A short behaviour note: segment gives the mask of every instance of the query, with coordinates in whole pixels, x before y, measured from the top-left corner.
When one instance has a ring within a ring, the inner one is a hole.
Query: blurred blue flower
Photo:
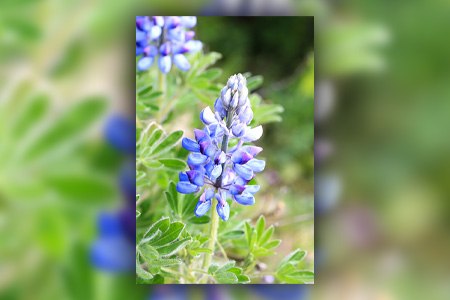
[[[134,121],[130,118],[120,115],[113,115],[107,119],[106,124],[104,128],[104,132],[105,138],[109,144],[113,146],[116,149],[126,154],[135,156],[135,140],[136,134],[135,125]]]
[[[253,114],[248,97],[248,90],[245,77],[239,74],[230,77],[226,86],[222,89],[220,97],[215,102],[215,113],[208,107],[201,112],[200,119],[205,125],[204,130],[194,129],[195,140],[183,137],[182,146],[190,152],[187,161],[190,170],[180,173],[177,189],[181,193],[196,193],[206,184],[195,210],[196,216],[201,216],[210,210],[212,200],[214,196],[218,201],[216,209],[220,217],[225,221],[229,218],[230,209],[227,199],[232,198],[238,203],[244,205],[251,205],[255,203],[254,195],[259,189],[259,185],[248,185],[249,181],[259,172],[265,168],[265,161],[254,158],[263,148],[243,143],[252,142],[260,138],[263,131],[261,126],[253,128],[248,126],[253,118]],[[228,148],[230,141],[236,146]]]
[[[144,71],[150,68],[154,61],[157,60],[158,66],[162,73],[167,73],[171,70],[172,64],[176,65],[180,70],[185,71],[190,70],[190,64],[184,54],[196,52],[202,49],[202,42],[194,40],[195,32],[189,29],[193,28],[197,22],[197,18],[193,16],[169,16],[165,17],[159,16],[136,16],[136,56],[140,57],[137,63],[137,67],[139,71]]]
[[[123,223],[123,219],[119,214],[101,213],[98,218],[98,225],[99,237],[92,245],[90,254],[91,256],[91,261],[94,266],[102,270],[112,272],[126,272],[134,270],[135,266],[134,260],[135,254],[135,247],[134,242],[130,239],[126,229]]]

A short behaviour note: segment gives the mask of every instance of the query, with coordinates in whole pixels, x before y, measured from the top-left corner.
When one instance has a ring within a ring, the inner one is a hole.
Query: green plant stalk
[[[208,272],[209,267],[211,263],[213,253],[214,253],[218,230],[219,221],[219,217],[214,208],[214,206],[217,204],[214,202],[218,201],[213,198],[212,202],[211,211],[210,233],[208,245],[208,248],[211,252],[205,254],[205,256],[203,264],[203,271]]]

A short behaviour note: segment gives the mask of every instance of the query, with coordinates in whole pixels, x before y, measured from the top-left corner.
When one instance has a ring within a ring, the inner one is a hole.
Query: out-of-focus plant
[[[280,105],[267,104],[253,91],[263,84],[262,76],[253,76],[249,73],[232,77],[225,87],[216,81],[222,73],[221,69],[210,67],[222,56],[215,52],[206,53],[200,51],[186,55],[190,69],[172,69],[167,73],[154,64],[143,72],[138,64],[146,54],[137,53],[136,94],[136,183],[137,187],[136,206],[136,275],[138,283],[263,283],[263,277],[271,276],[274,281],[281,283],[313,283],[313,272],[304,271],[301,262],[305,255],[304,251],[296,250],[272,270],[262,270],[258,267],[265,257],[271,256],[282,241],[274,238],[275,225],[266,226],[266,220],[263,215],[255,222],[238,217],[243,206],[236,206],[230,210],[230,194],[238,203],[254,204],[253,194],[257,183],[252,173],[260,171],[265,167],[263,161],[252,158],[262,149],[244,144],[260,137],[262,133],[261,124],[280,121],[283,109]],[[205,129],[195,131],[195,140],[186,137],[183,141],[184,150],[180,145],[182,136],[193,132],[192,127],[199,127],[204,125]],[[237,175],[234,181],[221,180],[224,170]],[[218,199],[217,210],[211,209],[211,218],[206,213],[212,205],[213,195]],[[213,185],[202,194],[197,193],[205,181]],[[215,108],[216,114],[206,107],[200,114],[203,124],[199,122],[198,115],[205,105]],[[188,153],[186,149],[193,152],[186,161]],[[213,189],[218,189],[222,193],[216,194]],[[185,173],[188,164],[191,170]],[[217,214],[224,220],[219,221]]]

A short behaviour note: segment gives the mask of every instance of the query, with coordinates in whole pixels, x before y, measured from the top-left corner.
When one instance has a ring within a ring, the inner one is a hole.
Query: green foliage
[[[314,279],[314,273],[310,271],[303,270],[299,270],[299,266],[306,256],[306,251],[301,250],[297,249],[281,261],[276,271],[275,275],[277,279],[281,282],[286,283],[299,284],[308,283],[312,283]]]
[[[178,258],[174,257],[174,254],[185,248],[187,244],[191,241],[191,237],[184,231],[185,225],[180,222],[171,222],[169,218],[162,218],[155,223],[146,231],[136,248],[136,272],[139,279],[144,280],[151,280],[160,273],[165,274],[165,268],[170,266],[179,265],[182,261]]]
[[[266,225],[266,219],[262,215],[254,226],[239,217],[236,210],[232,209],[229,221],[220,223],[216,243],[211,243],[210,229],[211,218],[209,214],[201,217],[196,217],[194,211],[200,194],[179,194],[176,189],[179,171],[186,170],[187,151],[180,147],[180,140],[194,129],[202,126],[199,122],[199,112],[207,105],[212,107],[224,84],[216,81],[222,77],[222,70],[211,66],[222,57],[217,52],[190,54],[191,69],[185,73],[174,69],[166,75],[161,75],[156,66],[136,75],[136,123],[137,127],[136,136],[136,226],[137,230],[136,267],[137,283],[206,283],[233,284],[258,283],[262,281],[255,266],[274,254],[281,241],[275,237],[274,225]],[[262,86],[264,78],[246,73],[254,117],[252,126],[281,121],[282,106],[265,102],[255,91]],[[211,264],[205,263],[207,256],[212,257]],[[210,210],[215,214],[215,207]]]

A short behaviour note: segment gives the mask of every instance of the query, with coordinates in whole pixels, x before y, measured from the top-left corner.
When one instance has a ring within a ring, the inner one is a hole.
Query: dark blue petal
[[[199,190],[199,187],[189,182],[181,181],[182,182],[178,182],[176,188],[179,193],[188,194],[196,192]]]
[[[253,176],[254,175],[252,169],[246,165],[234,164],[234,169],[239,176],[246,180],[250,180]]]
[[[229,192],[233,195],[241,194],[245,189],[246,191],[246,187],[241,185],[235,185],[237,184],[230,186]]]
[[[252,194],[248,193],[244,193],[240,195],[235,195],[234,197],[236,201],[240,204],[245,205],[253,205],[255,202],[254,196]]]
[[[260,172],[264,170],[265,166],[265,161],[256,159],[252,159],[244,165],[250,167],[253,171],[254,172]]]
[[[188,157],[188,164],[196,166],[197,165],[201,165],[205,163],[207,159],[207,156],[203,155],[200,153],[190,153]]]
[[[196,206],[195,211],[195,215],[198,217],[205,215],[209,210],[211,206],[211,201],[209,200],[205,201],[199,201]]]
[[[189,181],[189,179],[186,173],[184,172],[180,172],[179,175],[179,181]]]
[[[182,147],[189,151],[194,152],[198,152],[200,151],[200,147],[197,142],[188,138],[183,138],[182,141]]]
[[[244,164],[246,163],[254,157],[241,149],[239,149],[232,154],[231,159],[234,163],[240,164]]]
[[[210,176],[211,178],[211,173],[215,165],[211,162],[209,162],[209,163],[205,165],[205,172],[209,178]]]
[[[200,143],[200,152],[205,155],[209,157],[214,157],[215,154],[218,148],[209,141],[204,141]]]
[[[194,129],[194,133],[196,141],[200,143],[201,142],[208,138],[208,136],[206,132],[202,130],[198,129]]]
[[[187,171],[186,173],[188,177],[190,182],[198,186],[203,186],[204,184],[204,173],[194,170],[189,170],[191,171]]]
[[[222,220],[227,221],[229,217],[230,209],[228,204],[225,200],[223,204],[219,202],[216,207],[217,212],[219,216],[220,216]]]

